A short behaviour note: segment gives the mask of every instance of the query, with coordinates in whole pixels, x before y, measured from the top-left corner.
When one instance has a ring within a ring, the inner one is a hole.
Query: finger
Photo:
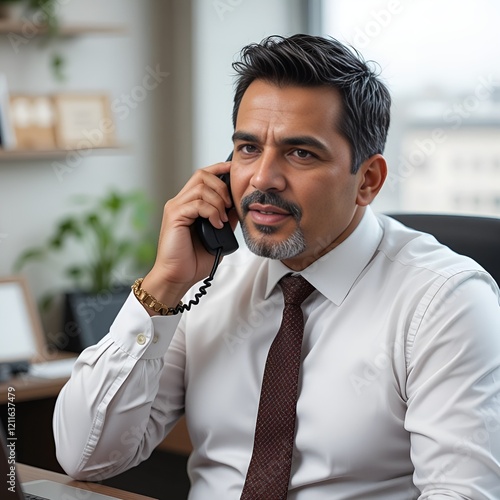
[[[231,161],[227,161],[223,162],[220,162],[200,170],[210,173],[214,175],[219,175],[224,173],[228,173],[230,170],[231,165]]]
[[[226,196],[228,196],[227,189],[225,189],[224,182],[222,187],[216,185],[216,191],[213,187],[203,183],[199,183],[189,190],[184,192],[176,197],[175,204],[180,206],[189,204],[197,200],[202,200],[212,206],[218,213],[219,218],[223,221],[227,221],[226,206],[227,208],[228,202]],[[220,181],[216,177],[214,181]],[[196,214],[195,217],[199,215]]]
[[[219,212],[210,204],[203,200],[197,199],[177,206],[174,213],[170,210],[169,217],[169,226],[173,228],[185,226],[186,227],[191,226],[197,218],[201,217],[209,220],[212,225],[217,228],[221,228],[224,222],[221,217]]]
[[[204,178],[219,194],[224,200],[227,208],[231,208],[233,204],[231,196],[228,187],[225,182],[221,180],[219,176],[223,174],[230,173],[231,162],[223,162],[204,169],[203,173],[213,174],[207,178]],[[214,176],[218,180],[216,181],[214,180]]]
[[[216,192],[222,199],[226,208],[230,208],[232,205],[232,200],[225,182],[220,179],[217,175],[222,175],[207,171],[210,168],[214,171],[220,171],[216,164],[206,169],[202,169],[196,172],[181,191],[182,196],[183,195],[193,190],[199,189],[199,185],[207,186],[212,190]],[[223,169],[227,171],[227,168]]]
[[[217,221],[217,226],[220,226],[219,222],[226,222],[228,221],[226,208],[228,203],[227,196],[229,196],[225,185],[222,181],[222,187],[219,182],[215,189],[211,186],[204,185],[198,186],[199,197],[198,199],[204,203],[200,205],[200,216],[209,219],[212,221]],[[214,179],[218,181],[220,179]],[[229,203],[231,203],[230,198]]]

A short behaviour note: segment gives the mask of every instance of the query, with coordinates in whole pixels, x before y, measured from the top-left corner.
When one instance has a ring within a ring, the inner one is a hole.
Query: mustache
[[[249,211],[249,206],[254,203],[258,203],[264,205],[272,205],[288,212],[298,221],[302,218],[302,211],[298,205],[292,202],[290,202],[284,199],[279,195],[273,192],[264,192],[257,190],[252,193],[244,197],[241,201],[241,207],[243,215],[247,215]]]

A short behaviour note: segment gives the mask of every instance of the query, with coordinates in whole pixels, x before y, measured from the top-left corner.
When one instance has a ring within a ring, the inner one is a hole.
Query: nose
[[[268,149],[263,151],[255,161],[253,164],[254,169],[251,180],[251,185],[256,189],[264,192],[267,191],[283,191],[286,186],[286,180],[279,155],[278,153]]]

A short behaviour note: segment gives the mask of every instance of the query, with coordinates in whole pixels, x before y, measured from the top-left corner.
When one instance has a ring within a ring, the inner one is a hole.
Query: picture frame
[[[17,94],[10,95],[10,107],[9,111],[11,127],[12,127],[16,142],[16,148],[23,150],[50,150],[55,148],[55,117],[53,101],[50,96]]]
[[[0,277],[0,362],[35,361],[43,355],[46,344],[45,338],[38,310],[29,290],[26,280],[20,276]]]
[[[115,126],[113,122],[108,96],[104,94],[58,94],[53,97],[56,117],[55,132],[57,147],[61,149],[89,149],[107,147],[112,147],[116,145],[115,132]]]

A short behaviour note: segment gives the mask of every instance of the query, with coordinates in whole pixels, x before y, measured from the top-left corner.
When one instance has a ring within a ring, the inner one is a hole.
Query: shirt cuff
[[[110,336],[116,345],[130,356],[137,359],[156,359],[164,356],[170,344],[181,318],[181,314],[169,316],[155,316],[151,317],[131,292],[110,328]]]

